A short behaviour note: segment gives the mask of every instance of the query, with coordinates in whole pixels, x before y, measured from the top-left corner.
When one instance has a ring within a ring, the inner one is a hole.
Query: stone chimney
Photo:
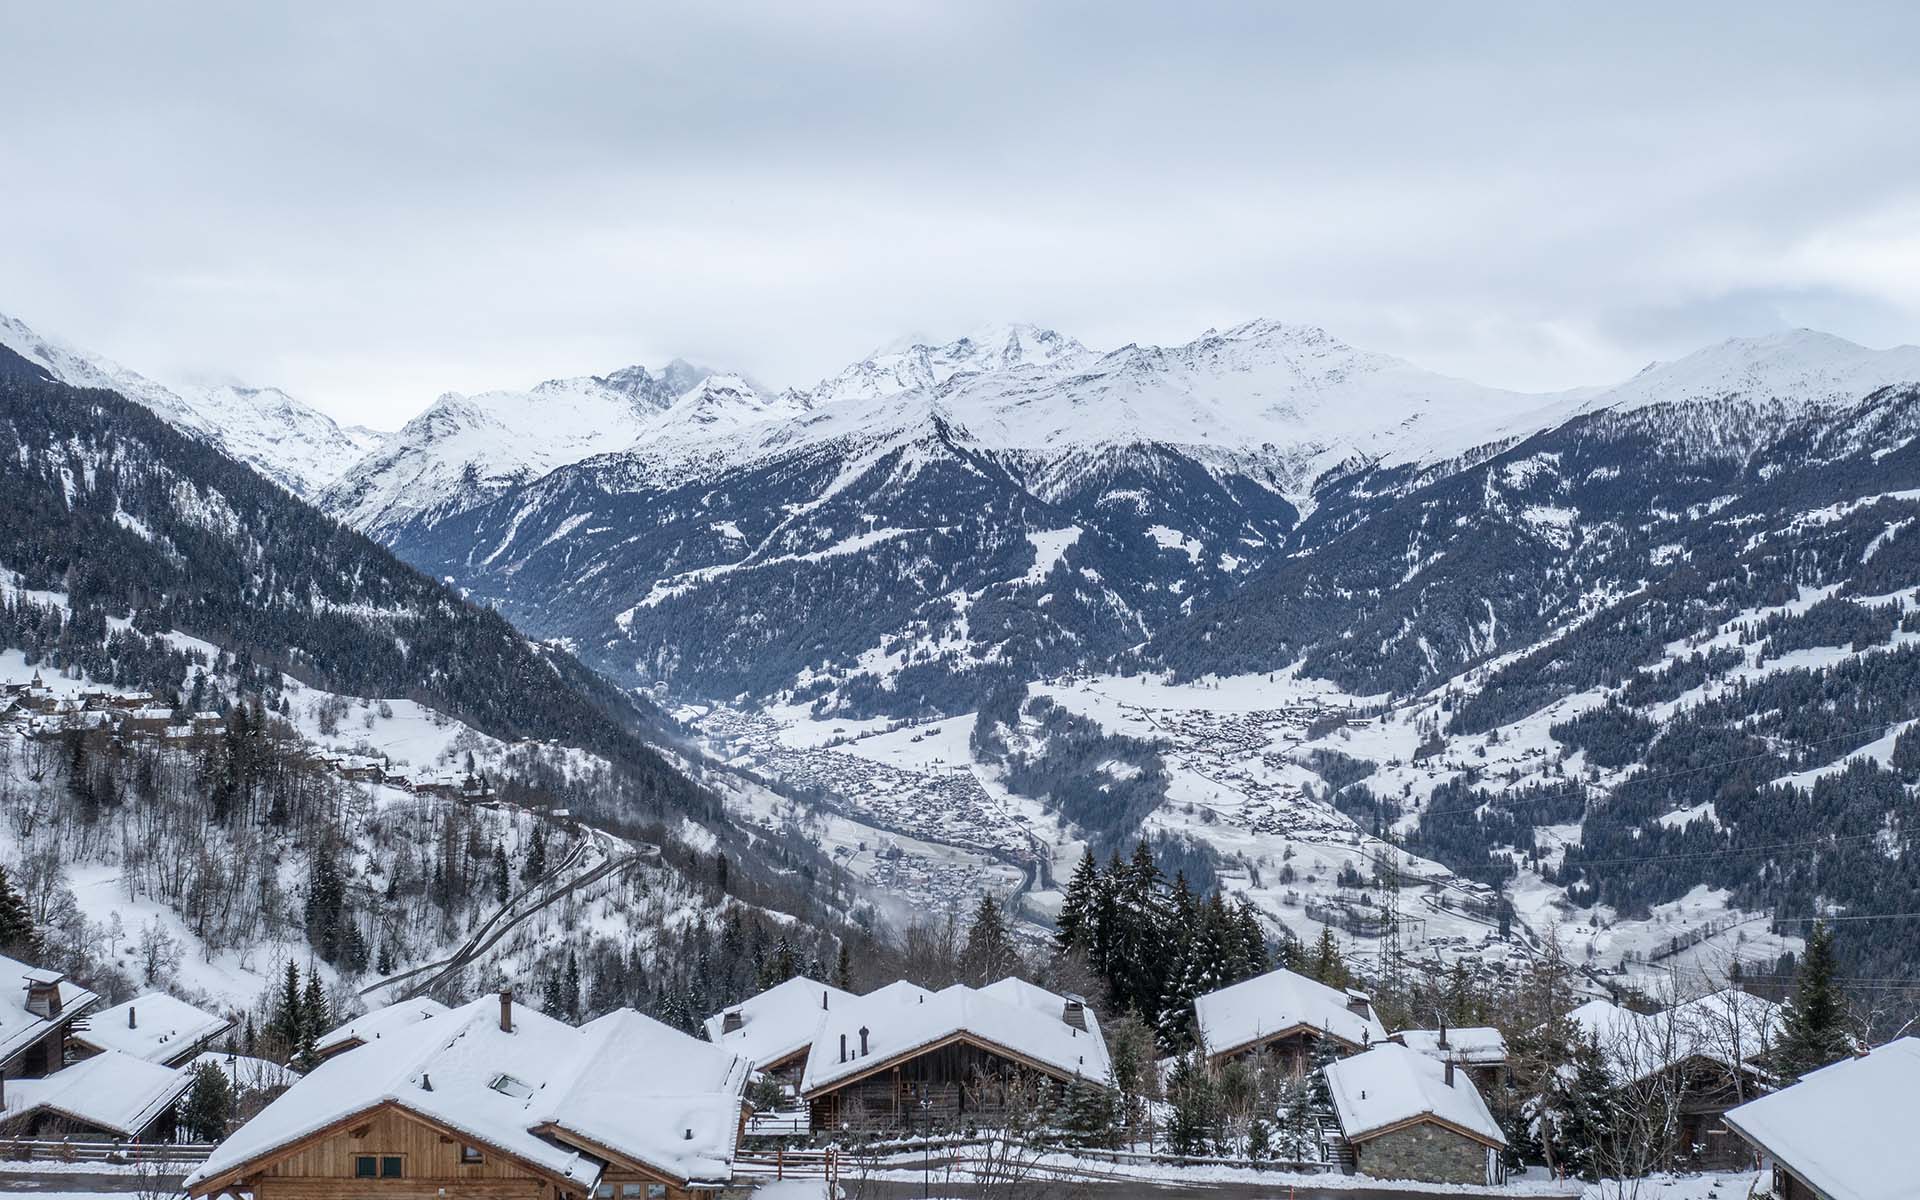
[[[513,1032],[512,1019],[512,987],[502,987],[499,993],[499,1027],[502,1032],[509,1033]]]
[[[1069,1026],[1082,1031],[1086,1030],[1085,1007],[1084,1003],[1079,997],[1068,997],[1065,1003],[1062,1020]]]
[[[865,1057],[869,1055],[869,1029],[863,1025],[859,1031],[860,1045],[860,1056]]]
[[[1352,1014],[1364,1018],[1371,1018],[1371,1006],[1370,997],[1365,994],[1354,989],[1346,989],[1346,1007]]]
[[[742,1013],[736,1010],[724,1013],[722,1032],[723,1036],[737,1031],[743,1027],[744,1021]]]

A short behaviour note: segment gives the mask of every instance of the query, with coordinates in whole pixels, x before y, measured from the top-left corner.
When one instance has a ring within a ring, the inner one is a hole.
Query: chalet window
[[[495,1076],[488,1084],[489,1088],[497,1092],[515,1099],[527,1099],[533,1095],[535,1089],[526,1082],[504,1073]]]
[[[667,1189],[666,1185],[658,1183],[647,1184],[647,1194],[648,1200],[665,1200]]]
[[[614,1185],[602,1183],[596,1187],[594,1193],[596,1200],[610,1200],[614,1195]]]
[[[354,1174],[356,1178],[376,1178],[378,1171],[378,1161],[376,1156],[356,1156]]]
[[[399,1178],[402,1174],[402,1158],[398,1156],[383,1156],[380,1161],[380,1177],[385,1178]]]
[[[636,1198],[640,1196],[641,1192],[641,1185],[638,1183],[626,1183],[621,1185],[621,1193],[623,1198]]]
[[[465,1164],[478,1164],[484,1161],[482,1151],[478,1146],[470,1145],[462,1145],[460,1153],[460,1163]]]

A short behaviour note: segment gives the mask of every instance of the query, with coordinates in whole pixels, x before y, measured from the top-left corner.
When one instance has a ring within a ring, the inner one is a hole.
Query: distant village
[[[186,712],[166,706],[150,693],[87,689],[65,696],[48,687],[37,671],[30,681],[0,683],[0,733],[12,732],[37,741],[58,741],[74,734],[97,733],[128,743],[151,742],[187,744],[221,735],[229,718],[215,711]],[[347,781],[382,785],[419,795],[471,801],[491,800],[494,789],[483,771],[422,771],[397,768],[389,759],[309,748],[305,753],[305,765],[330,772]]]

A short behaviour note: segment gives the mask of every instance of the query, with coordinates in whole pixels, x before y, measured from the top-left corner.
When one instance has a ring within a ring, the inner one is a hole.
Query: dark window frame
[[[404,1156],[398,1155],[381,1155],[380,1160],[380,1178],[387,1179],[404,1178]]]
[[[378,1178],[379,1162],[379,1155],[355,1155],[353,1176],[357,1179],[365,1179]]]
[[[481,1147],[471,1144],[462,1144],[459,1155],[459,1162],[463,1165],[476,1165],[483,1164],[485,1160],[484,1152]]]

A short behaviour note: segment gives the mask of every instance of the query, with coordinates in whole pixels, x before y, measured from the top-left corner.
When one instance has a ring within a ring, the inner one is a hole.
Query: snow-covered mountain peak
[[[918,340],[882,348],[817,385],[811,394],[814,406],[850,400],[871,400],[912,390],[937,388],[961,377],[1002,372],[1018,368],[1032,368],[1044,371],[1066,371],[1078,368],[1098,357],[1076,340],[1049,329],[1022,323],[984,326],[948,343],[934,346]]]
[[[736,374],[708,374],[676,401],[641,433],[641,441],[725,432],[759,422],[798,415],[810,406],[806,394],[791,390],[771,395],[764,394],[744,377]]]
[[[1877,351],[1827,333],[1801,328],[1758,336],[1727,339],[1670,362],[1655,362],[1618,387],[1603,390],[1587,402],[1586,409],[1626,411],[1657,404],[1729,399],[1757,402],[1779,401],[1799,405],[1849,402],[1886,386],[1920,381],[1920,347],[1905,345]]]
[[[0,313],[0,343],[47,369],[56,379],[74,386],[109,389],[145,406],[176,427],[208,441],[297,494],[312,496],[341,474],[373,444],[363,433],[343,431],[331,418],[280,389],[250,387],[235,382],[170,388],[105,358],[41,335],[19,320]]]

